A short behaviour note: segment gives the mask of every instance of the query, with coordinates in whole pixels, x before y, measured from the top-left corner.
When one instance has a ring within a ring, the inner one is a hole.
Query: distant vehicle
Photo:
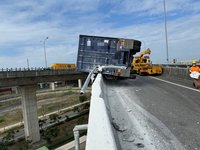
[[[131,77],[130,71],[131,69],[131,64],[133,57],[133,55],[140,51],[141,43],[142,42],[134,39],[115,38],[113,37],[89,36],[91,35],[80,35],[79,40],[79,44],[77,60],[77,70],[80,71],[85,72],[89,72],[96,68],[97,67],[99,67],[103,75],[109,77],[123,78],[127,78]]]
[[[150,59],[149,55],[151,54],[151,50],[149,48],[141,52],[139,56],[135,56],[133,59],[131,66],[132,66],[131,69],[132,67],[132,72],[135,73],[142,75],[143,74],[149,75],[153,75],[157,74],[158,75],[162,74],[162,67],[159,65],[152,65]]]
[[[57,70],[64,70],[68,69],[71,70],[75,70],[76,69],[76,65],[74,64],[61,64],[57,63],[55,64],[51,64],[51,68]]]

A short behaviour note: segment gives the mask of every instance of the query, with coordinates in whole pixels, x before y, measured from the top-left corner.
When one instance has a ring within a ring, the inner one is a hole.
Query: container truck
[[[98,68],[98,72],[99,71],[107,78],[130,78],[131,76],[130,72],[131,70],[131,65],[133,57],[137,52],[140,52],[141,43],[142,42],[137,40],[133,39],[118,38],[112,37],[90,36],[92,35],[80,35],[79,38],[79,43],[77,59],[77,71],[88,72],[92,71],[94,68]]]

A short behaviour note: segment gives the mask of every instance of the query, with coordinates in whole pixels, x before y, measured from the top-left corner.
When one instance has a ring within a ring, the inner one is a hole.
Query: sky
[[[44,46],[44,41],[47,36],[48,38],[45,42],[46,48],[47,62],[48,66],[53,63],[76,63],[79,35],[83,34],[101,36],[115,37],[135,39],[142,41],[142,50],[149,48],[152,50],[151,56],[153,63],[166,63],[166,51],[164,17],[163,0],[78,0],[0,0],[0,68],[12,68],[27,67],[27,58],[29,62],[29,67],[45,67]],[[176,59],[179,61],[183,61],[196,59],[200,59],[200,0],[166,0],[167,18],[169,53],[169,60]]]

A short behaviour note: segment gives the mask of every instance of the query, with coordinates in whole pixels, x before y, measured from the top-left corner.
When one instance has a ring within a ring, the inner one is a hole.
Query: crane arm
[[[140,53],[140,57],[144,57],[142,56],[146,54],[151,54],[151,50],[149,48]]]

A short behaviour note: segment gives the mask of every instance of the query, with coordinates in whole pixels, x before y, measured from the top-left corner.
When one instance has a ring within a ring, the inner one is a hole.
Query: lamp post
[[[27,67],[29,70],[29,59],[27,57]]]
[[[44,50],[45,62],[45,66],[47,69],[47,62],[46,53],[46,49],[45,45],[46,41],[48,38],[47,36],[44,40],[43,45],[44,43]]]
[[[166,4],[165,0],[163,2],[164,7],[164,11],[165,25],[165,32],[166,46],[166,57],[167,63],[169,63],[169,59],[168,50],[168,40],[167,27],[167,19],[166,8]]]

